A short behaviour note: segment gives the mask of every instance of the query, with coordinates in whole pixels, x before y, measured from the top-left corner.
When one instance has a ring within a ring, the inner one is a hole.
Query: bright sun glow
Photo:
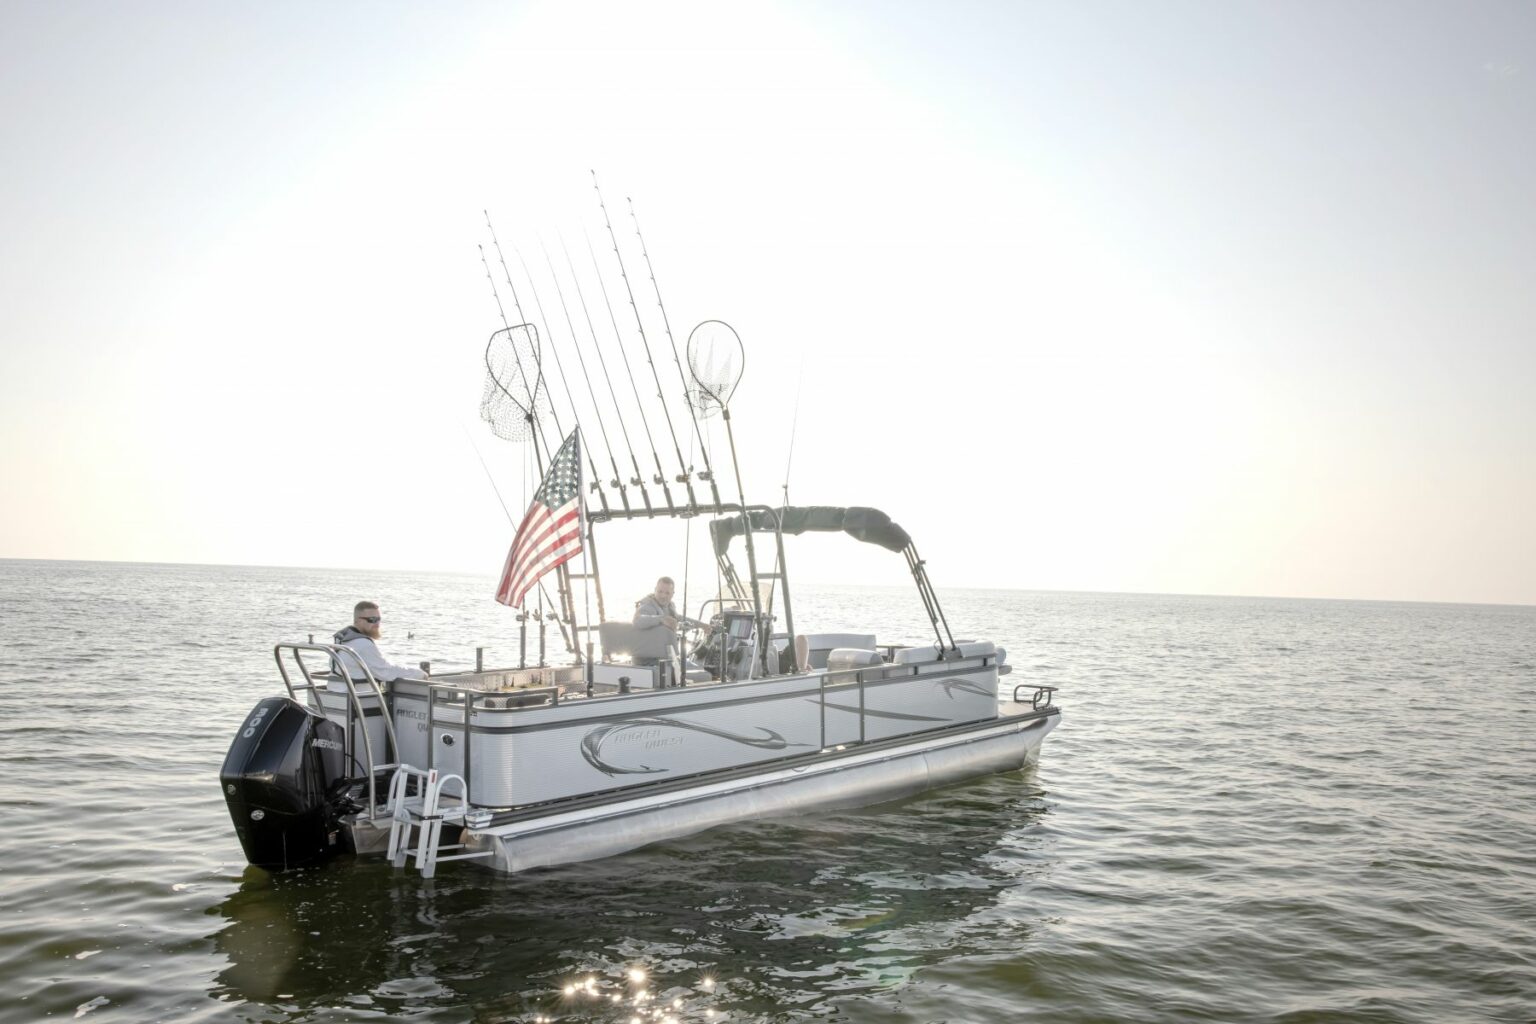
[[[598,332],[610,331],[586,247],[608,254],[588,171],[598,169],[629,246],[633,197],[675,335],[719,317],[740,331],[747,369],[732,406],[746,490],[755,499],[883,507],[917,539],[937,585],[1536,602],[1536,406],[1521,383],[1536,379],[1526,140],[1528,82],[1445,61],[1383,66],[1367,96],[1352,62],[1321,56],[1307,40],[1269,36],[1272,60],[1231,61],[1265,25],[1262,6],[1183,27],[1164,50],[1105,47],[1115,28],[1093,9],[1063,5],[1043,31],[1032,5],[993,5],[935,18],[901,5],[527,4],[408,9],[364,30],[340,11],[205,4],[169,21],[110,6],[83,20],[46,4],[33,15],[67,25],[70,47],[13,55],[8,150],[25,154],[0,197],[8,300],[0,305],[0,556],[497,571],[529,492],[527,447],[494,439],[477,419],[482,347],[501,322],[480,259],[488,208],[514,267],[527,260],[566,358],[589,327],[578,303],[568,322],[547,270],[572,255]],[[604,571],[617,604],[641,595],[658,572],[714,581],[702,527],[651,550],[610,542]],[[903,567],[817,546],[794,566],[802,582],[901,583]],[[647,273],[631,266],[664,374],[674,370]],[[703,458],[689,428],[673,440],[658,416],[649,426],[664,461]],[[211,62],[196,55],[259,26],[265,47]],[[655,394],[637,337],[626,342],[642,394]],[[620,474],[631,474],[618,415],[607,424]],[[557,406],[592,404],[580,376]],[[252,90],[253,70],[276,66],[282,81]],[[654,447],[631,416],[642,466]],[[609,444],[587,424],[609,478]],[[705,440],[725,460],[718,417]]]

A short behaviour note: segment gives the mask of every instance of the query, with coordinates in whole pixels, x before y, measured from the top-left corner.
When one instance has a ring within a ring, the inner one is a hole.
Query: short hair
[[[372,611],[377,613],[378,609],[378,605],[374,602],[365,600],[357,603],[354,609],[354,618],[362,616],[366,612]]]
[[[657,586],[664,583],[675,587],[675,582],[670,576],[663,576],[657,579]]]

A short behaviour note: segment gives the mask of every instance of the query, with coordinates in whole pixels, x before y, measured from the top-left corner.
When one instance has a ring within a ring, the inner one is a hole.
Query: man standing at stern
[[[336,643],[354,650],[379,682],[388,682],[400,679],[425,679],[427,674],[419,669],[395,665],[385,660],[376,643],[381,634],[382,617],[378,605],[370,601],[361,601],[355,606],[353,624],[336,633],[334,639]],[[354,680],[362,679],[356,672],[356,664],[348,664],[348,670],[354,673]]]

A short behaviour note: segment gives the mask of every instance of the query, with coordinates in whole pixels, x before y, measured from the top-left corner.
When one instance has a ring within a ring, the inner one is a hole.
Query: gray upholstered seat
[[[895,652],[892,663],[900,665],[911,664],[921,664],[940,660],[940,649],[935,645],[924,646],[904,648]],[[972,657],[996,654],[996,649],[992,643],[987,641],[962,641],[955,642],[960,655],[964,657]]]
[[[832,672],[875,667],[884,664],[878,651],[871,649],[838,647],[829,652],[826,657],[826,668]]]
[[[875,634],[827,633],[825,634],[806,634],[809,657],[809,668],[827,668],[828,654],[836,648],[875,649]]]
[[[673,632],[662,626],[641,629],[628,622],[610,621],[601,623],[599,627],[600,641],[605,661],[625,654],[633,659],[659,659],[667,657],[674,637]]]

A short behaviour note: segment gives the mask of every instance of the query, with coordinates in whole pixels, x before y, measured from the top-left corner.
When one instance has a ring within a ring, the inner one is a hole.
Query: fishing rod
[[[539,428],[536,416],[536,385],[529,386],[519,351],[513,344],[513,353],[519,375],[522,379],[524,389],[529,396],[529,408],[524,418],[530,425],[530,432],[536,439],[536,456],[539,446],[543,445],[543,455],[539,461],[541,474],[544,459],[549,455],[547,439]],[[512,326],[508,321],[495,281],[490,270],[482,245],[477,246],[505,331],[511,332]],[[518,311],[521,316],[521,308]]]
[[[516,343],[512,342],[511,355],[518,365],[518,375],[528,396],[528,407],[523,416],[533,437],[533,456],[539,467],[539,476],[544,476],[544,460],[548,455],[548,442],[539,428],[538,415],[538,383],[530,387]],[[545,580],[539,580],[539,613],[530,613],[527,608],[519,608],[515,617],[518,624],[518,669],[528,668],[528,616],[535,616],[539,624],[539,668],[544,668],[544,644],[548,623],[544,616]],[[501,494],[501,488],[496,487],[496,480],[469,432],[465,430],[464,435],[473,450],[496,498],[515,534],[518,526]],[[496,310],[501,316],[502,326],[511,342],[511,325],[507,321],[507,310],[501,303],[501,293],[496,287],[496,280],[490,272],[490,264],[485,257],[485,246],[476,246],[481,256],[481,266],[485,268],[485,279],[490,282],[490,292],[496,300]],[[492,372],[488,351],[484,369],[493,377],[487,383],[487,396],[481,399],[481,413],[491,420],[496,413],[488,414],[484,404],[490,396],[490,384],[507,391],[499,376]],[[518,316],[522,316],[522,304],[518,300],[518,292],[511,282],[511,274],[507,274],[507,286],[511,291],[511,300],[518,309]],[[490,222],[490,210],[485,210],[485,227],[490,227],[490,235],[496,244],[496,255],[501,256],[501,244],[496,239],[496,230]],[[527,459],[521,459],[525,478],[521,488],[527,495]],[[507,269],[507,261],[501,260],[502,271]],[[561,622],[561,636],[565,635],[565,625]],[[507,393],[514,405],[519,403]],[[544,444],[544,453],[539,453],[540,446]],[[554,407],[549,411],[553,415]]]
[[[658,392],[657,397],[661,403],[676,454],[683,471],[676,479],[684,484],[687,488],[690,507],[697,508],[697,500],[693,490],[691,468],[684,458],[680,445],[654,362],[638,308],[617,241],[594,171],[592,175],[600,206],[631,306]]]
[[[630,509],[625,482],[621,476],[598,401],[566,300],[547,246],[541,240],[540,244],[557,293],[589,395],[603,441],[609,455],[613,473],[611,485],[618,489],[622,506],[627,513]]]
[[[522,309],[519,298],[495,231],[487,210],[483,210],[491,237],[511,295],[520,320],[526,321],[527,319]]]
[[[550,338],[550,349],[554,356],[557,369],[571,409],[573,421],[579,429],[579,414],[558,351],[548,330],[544,308],[531,272],[520,251],[514,245],[514,254],[518,259],[528,281],[541,322],[545,325],[546,336]],[[606,493],[601,487],[599,474],[588,445],[582,445],[586,455],[593,483],[591,489],[598,494],[603,512],[609,511]]]
[[[650,450],[656,463],[657,474],[654,479],[662,488],[669,510],[673,505],[668,485],[638,390],[622,336],[590,237],[584,233],[592,263],[602,292],[613,329],[616,342],[624,362],[626,371],[637,406]],[[650,508],[648,494],[644,491],[643,474],[631,451],[633,465],[636,475],[630,482],[642,488],[642,494],[646,494],[647,508]]]
[[[577,632],[575,599],[571,581],[574,576],[568,563],[557,568],[561,582],[560,593],[562,601],[560,614],[571,624],[572,632],[567,641],[569,649],[580,663],[582,656]],[[556,367],[571,410],[574,431],[580,431],[580,416],[558,350],[551,335],[550,348],[555,358]],[[592,482],[589,489],[598,494],[603,514],[610,512],[608,501],[589,445],[584,443],[579,446],[586,456]],[[514,254],[522,267],[541,320],[547,326],[548,321],[535,280],[521,251],[514,245]],[[588,524],[588,544],[583,544],[583,551],[590,547],[590,524]],[[588,588],[583,586],[584,595]]]
[[[519,297],[488,211],[483,210],[491,237],[520,322],[525,323],[529,322],[522,308]],[[539,461],[539,467],[542,475],[544,463],[551,455],[549,442],[536,418],[535,399],[534,389],[528,386],[527,371],[523,368],[521,358],[514,346],[514,355],[516,359],[519,373],[530,396],[530,421],[534,426],[544,452]],[[557,411],[552,401],[548,405],[559,438],[565,436],[559,420]],[[502,309],[499,294],[497,298],[498,309]],[[496,292],[495,281],[491,280],[492,290]],[[503,311],[502,318],[505,325],[506,319]],[[490,272],[487,266],[487,275],[490,279]],[[546,326],[546,338],[548,334]]]
[[[476,245],[497,307],[499,316],[505,328],[510,330],[511,326],[506,315],[500,295],[490,271],[484,251],[483,245]]]
[[[605,379],[628,453],[637,475],[631,482],[638,486],[648,514],[652,512],[650,498],[639,476],[638,462],[622,411],[591,316],[590,311],[585,301],[584,294],[568,248],[562,235],[561,244],[579,301],[588,326],[590,337]],[[616,478],[615,482],[623,495],[623,487]],[[614,470],[617,477],[619,471],[616,464]]]
[[[569,567],[563,564],[556,569],[560,584],[560,612],[551,612],[547,617],[544,613],[544,591],[540,590],[540,666],[544,664],[544,623],[550,617],[559,622],[562,634],[570,651],[580,657],[575,630],[575,609],[571,591]],[[538,308],[545,335],[555,356],[556,367],[569,400],[570,396],[569,384],[548,326],[533,277],[519,251],[514,248]],[[526,319],[501,247],[487,212],[486,217],[489,230],[520,318]],[[587,454],[593,480],[592,490],[597,492],[604,514],[609,510],[606,493],[598,482],[599,475],[589,449]],[[565,437],[552,396],[549,401],[550,414],[561,437]],[[575,403],[571,401],[573,428],[579,430],[579,416]],[[530,394],[530,413],[536,413],[536,395]],[[539,471],[542,478],[544,470],[544,459],[539,457]],[[536,356],[539,373],[542,378],[542,359]],[[566,630],[567,621],[571,626],[572,632],[568,634]]]
[[[639,226],[632,199],[626,196],[626,199],[648,272],[662,317],[665,330],[674,358],[685,400],[696,435],[702,440],[702,433],[693,403],[687,401],[689,388],[664,306],[651,262]],[[700,451],[704,458],[705,470],[699,475],[710,483],[711,491],[717,511],[721,509],[721,500],[706,448],[701,444]]]

